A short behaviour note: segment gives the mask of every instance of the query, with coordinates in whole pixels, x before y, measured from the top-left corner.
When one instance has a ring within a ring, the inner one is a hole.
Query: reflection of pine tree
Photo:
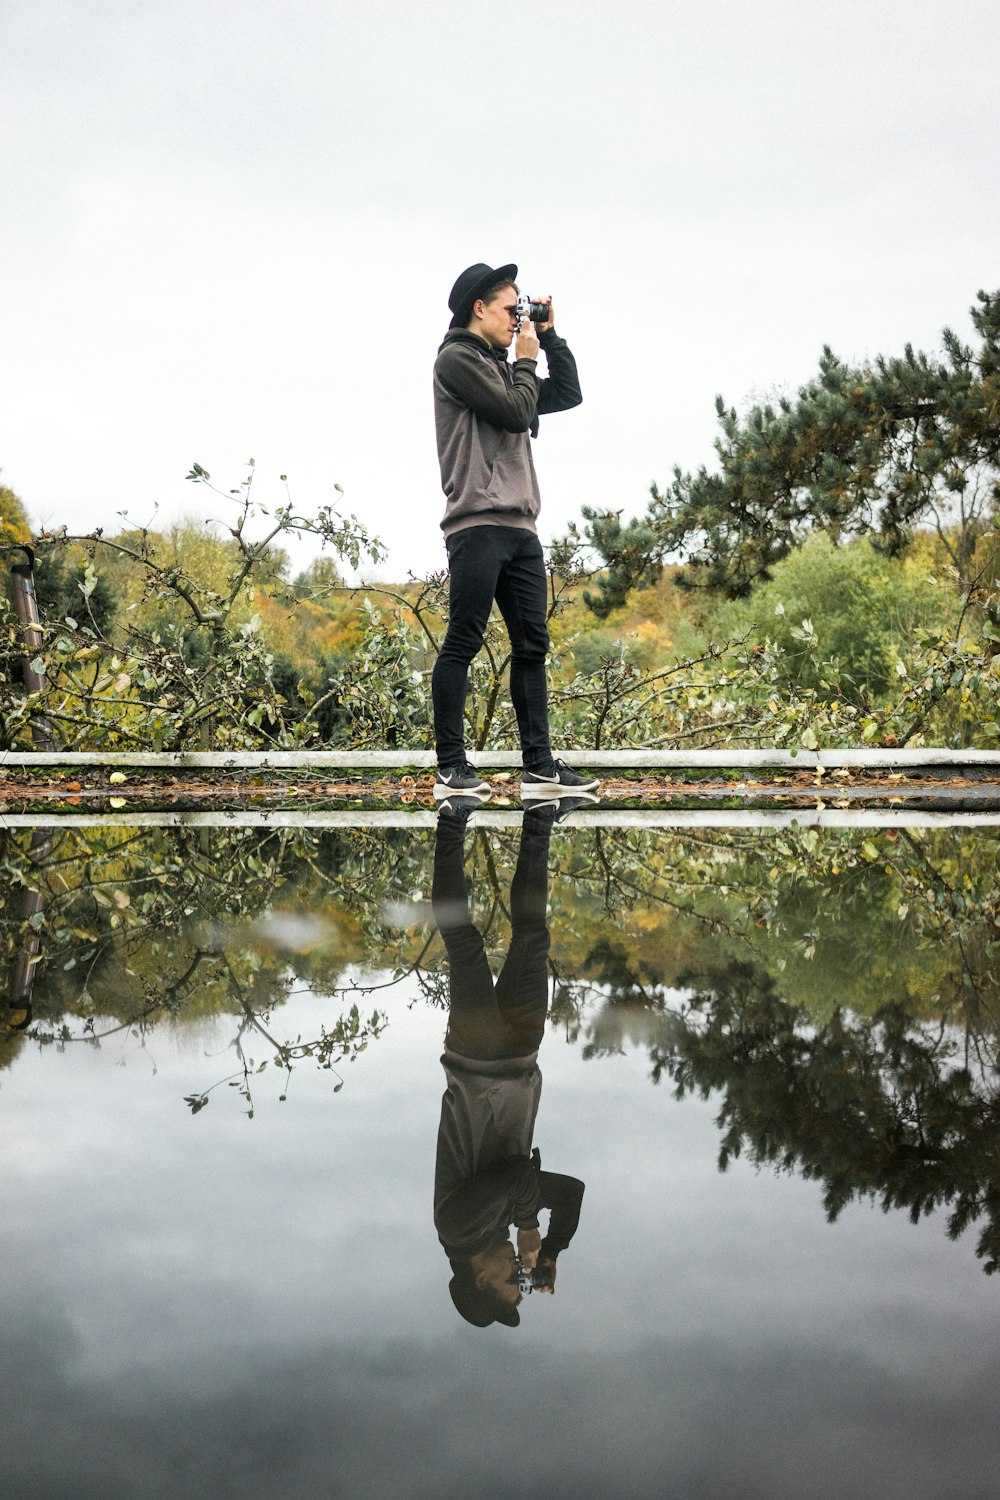
[[[970,1069],[961,1051],[964,1039],[941,1025],[920,1026],[899,1006],[887,1005],[873,1021],[860,1023],[842,1008],[818,1028],[777,994],[772,980],[751,964],[736,962],[698,978],[690,1010],[666,1043],[653,1048],[654,1076],[671,1075],[678,1094],[722,1092],[720,1168],[740,1154],[823,1183],[825,1211],[832,1222],[851,1199],[867,1197],[884,1209],[906,1208],[913,1223],[942,1205],[949,1205],[948,1234],[954,1239],[973,1222],[986,1218],[976,1246],[988,1274],[1000,1269],[1000,1162],[996,1146],[1000,1116],[1000,1091],[994,1069]]]
[[[585,960],[584,968],[592,987],[601,997],[603,1005],[588,1027],[589,1039],[582,1050],[586,1059],[622,1053],[626,1041],[636,1045],[648,1044],[659,1038],[662,1026],[671,1020],[666,1016],[663,986],[648,976],[644,962],[635,948],[618,939],[603,937],[596,942]],[[581,997],[581,987],[577,986],[577,995]]]

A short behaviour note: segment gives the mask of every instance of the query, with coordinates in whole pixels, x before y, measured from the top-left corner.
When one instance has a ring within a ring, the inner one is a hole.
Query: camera
[[[518,1287],[522,1296],[529,1295],[534,1290],[552,1286],[554,1281],[552,1265],[545,1263],[537,1264],[534,1269],[529,1271],[518,1260]]]
[[[518,319],[521,324],[526,318],[537,324],[543,324],[548,321],[550,310],[549,302],[536,301],[524,294],[518,294],[516,310]]]

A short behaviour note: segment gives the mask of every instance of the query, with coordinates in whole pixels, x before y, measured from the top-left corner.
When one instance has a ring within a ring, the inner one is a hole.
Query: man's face
[[[518,1269],[513,1245],[509,1241],[483,1253],[479,1281],[480,1287],[488,1287],[503,1301],[515,1307],[522,1300],[518,1284]]]
[[[517,295],[514,286],[508,286],[496,294],[490,303],[482,305],[482,317],[473,319],[473,328],[494,348],[509,348],[517,331],[517,317],[516,313]]]

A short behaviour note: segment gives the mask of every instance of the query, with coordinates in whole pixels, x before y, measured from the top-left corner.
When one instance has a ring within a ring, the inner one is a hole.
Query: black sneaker
[[[589,793],[565,795],[551,794],[530,800],[524,811],[525,824],[536,825],[547,824],[553,826],[581,808],[599,805],[600,799],[595,795]]]
[[[439,818],[446,822],[465,825],[470,818],[489,798],[489,792],[485,797],[468,794],[456,793],[445,797],[438,802],[437,810]]]
[[[451,797],[455,793],[467,794],[474,797],[485,798],[491,795],[492,790],[489,784],[483,780],[467,761],[455,766],[438,769],[434,790],[435,800]]]
[[[520,791],[522,797],[539,795],[548,796],[558,796],[565,792],[594,792],[600,785],[600,779],[579,774],[559,760],[553,760],[550,766],[543,771],[523,770]]]

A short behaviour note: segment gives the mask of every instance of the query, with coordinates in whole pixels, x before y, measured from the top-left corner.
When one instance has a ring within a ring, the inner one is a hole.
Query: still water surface
[[[529,1487],[553,1496],[984,1496],[996,1492],[999,1279],[986,1274],[1000,1244],[997,838],[987,830],[755,833],[702,829],[685,834],[552,826],[536,813],[523,832],[444,824],[435,832],[75,829],[3,833],[7,982],[21,983],[2,1046],[4,1332],[0,1357],[7,1424],[0,1479],[12,1497],[224,1496],[494,1497]],[[555,1269],[555,1289],[520,1296],[512,1253]]]

